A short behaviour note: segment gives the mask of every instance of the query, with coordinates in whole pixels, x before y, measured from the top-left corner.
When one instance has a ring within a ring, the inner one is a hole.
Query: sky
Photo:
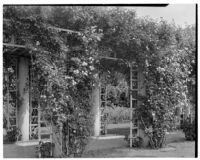
[[[179,25],[183,27],[186,25],[184,24],[192,25],[190,24],[195,24],[195,19],[196,13],[195,8],[195,4],[171,4],[166,7],[133,7],[136,11],[137,16],[140,17],[148,16],[154,19],[156,19],[160,20],[161,16],[164,20],[166,20],[170,22],[173,20],[174,20],[175,24]]]

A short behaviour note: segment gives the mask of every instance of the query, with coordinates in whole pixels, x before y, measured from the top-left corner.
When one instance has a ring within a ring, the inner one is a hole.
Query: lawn
[[[184,142],[176,142],[168,144],[166,147],[158,150],[146,149],[135,149],[133,148],[131,149],[127,147],[111,148],[97,150],[88,152],[83,155],[84,158],[88,157],[89,158],[108,158],[127,157],[181,157],[195,157],[195,142],[186,141]]]
[[[140,148],[142,149],[134,148],[130,149],[128,146],[127,142],[125,142],[122,138],[120,139],[96,140],[91,144],[90,149],[83,154],[83,157],[103,158],[120,157],[194,157],[195,155],[195,142],[193,141],[187,141],[185,140],[185,136],[183,132],[179,130],[180,131],[176,131],[172,132],[166,134],[166,147],[161,149],[156,150],[148,149]],[[108,127],[108,134],[124,135],[129,134],[130,130],[129,129],[129,124],[127,123],[125,124],[109,124]]]

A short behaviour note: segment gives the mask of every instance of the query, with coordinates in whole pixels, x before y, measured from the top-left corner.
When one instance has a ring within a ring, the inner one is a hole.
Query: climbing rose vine
[[[5,28],[5,34],[9,40],[13,34],[17,39],[17,44],[21,44],[26,46],[29,53],[27,53],[31,60],[31,71],[37,75],[38,87],[40,98],[41,106],[44,106],[47,113],[47,115],[53,116],[53,123],[58,126],[63,126],[62,130],[64,137],[68,137],[67,141],[69,150],[66,147],[64,151],[67,156],[79,156],[83,151],[87,141],[87,137],[91,135],[91,111],[90,96],[92,89],[96,82],[96,76],[98,72],[94,66],[99,63],[93,58],[97,56],[96,45],[101,37],[101,33],[94,27],[88,27],[83,30],[85,31],[77,32],[63,32],[52,29],[50,24],[46,23],[44,19],[36,14],[34,14],[27,16],[27,12],[25,8],[17,7],[4,7],[4,18],[6,18]],[[29,12],[35,12],[34,9]]]

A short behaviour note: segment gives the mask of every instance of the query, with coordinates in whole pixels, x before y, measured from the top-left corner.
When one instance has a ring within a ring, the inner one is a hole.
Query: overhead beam
[[[54,30],[58,31],[62,32],[60,31],[71,33],[81,34],[81,32],[71,30],[57,27],[52,26],[48,26],[46,27]]]
[[[120,60],[125,61],[123,59],[111,57],[103,56],[98,57],[101,59],[104,59],[115,60],[115,61]]]
[[[68,29],[61,28],[47,25],[46,24],[47,28],[52,29],[58,31],[59,31],[62,32],[60,31],[65,32],[72,33],[81,34],[81,32]],[[6,22],[10,22],[10,20],[9,19],[5,19],[4,17],[3,21]]]
[[[26,46],[24,45],[20,45],[9,43],[3,43],[4,46],[11,47],[22,48],[26,48]],[[98,57],[101,59],[106,59],[118,61],[118,60],[125,61],[123,59],[111,57],[103,56]]]
[[[3,43],[4,46],[13,47],[22,48],[26,48],[26,46],[24,45],[20,45],[9,43]]]

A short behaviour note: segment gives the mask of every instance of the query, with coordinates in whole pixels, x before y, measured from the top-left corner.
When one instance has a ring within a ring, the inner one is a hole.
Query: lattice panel
[[[138,95],[138,91],[134,91],[136,90],[132,91],[132,99],[137,99]]]
[[[137,100],[132,100],[132,107],[135,108],[137,107]]]
[[[132,83],[132,89],[137,89],[138,87],[138,81],[137,80],[133,80]]]
[[[137,101],[138,95],[138,69],[136,64],[132,64],[134,65],[130,66],[130,88],[131,92],[130,97],[130,110],[131,108],[130,119],[130,147],[132,147],[132,141],[135,137],[136,139],[138,135],[138,121],[137,116],[135,110],[138,104],[138,99]]]
[[[14,101],[10,101],[9,106],[9,114],[11,117],[16,116],[17,111],[16,106],[16,102]]]
[[[33,108],[32,112],[32,116],[38,116],[38,108]]]
[[[37,124],[38,126],[38,116],[32,116],[31,119],[31,125],[33,125]]]
[[[30,131],[30,139],[38,139],[38,125],[34,126],[31,126]]]
[[[51,126],[51,124],[48,124],[47,120],[49,114],[46,112],[48,107],[47,102],[44,98],[41,97],[41,95],[46,95],[47,85],[45,79],[42,80],[44,80],[42,83],[40,82],[41,78],[45,78],[38,75],[38,72],[30,68],[31,81],[30,92],[30,105],[31,103],[30,110],[30,139],[39,139],[46,136],[48,137],[51,135],[42,133],[42,130],[46,130],[47,128]],[[36,133],[34,129],[35,127],[38,131]],[[43,88],[43,90],[39,90],[39,88]],[[43,108],[45,109],[43,112]],[[40,83],[38,83],[39,81]]]
[[[16,126],[16,117],[14,118],[15,117],[11,118],[13,117],[9,117],[10,125],[12,126]]]
[[[10,91],[9,94],[9,101],[15,101],[17,98],[16,91]]]
[[[38,139],[38,135],[39,119],[39,98],[38,83],[37,76],[38,76],[36,72],[33,71],[31,67],[33,66],[30,66],[30,83],[31,81],[30,86],[30,128],[29,132],[30,130],[30,136],[29,134],[30,139]]]
[[[101,103],[100,105],[101,115],[101,134],[106,134],[107,132],[107,127],[106,129],[107,123],[108,113],[107,115],[104,111],[107,105],[107,93],[106,86],[103,86],[102,84],[100,92]]]
[[[4,57],[4,83],[6,83],[7,87],[6,86],[6,91],[4,94],[4,104],[5,108],[3,108],[7,110],[7,126],[8,128],[13,127],[17,127],[17,77],[17,68],[18,64],[17,58],[13,56],[8,56],[10,57]]]

